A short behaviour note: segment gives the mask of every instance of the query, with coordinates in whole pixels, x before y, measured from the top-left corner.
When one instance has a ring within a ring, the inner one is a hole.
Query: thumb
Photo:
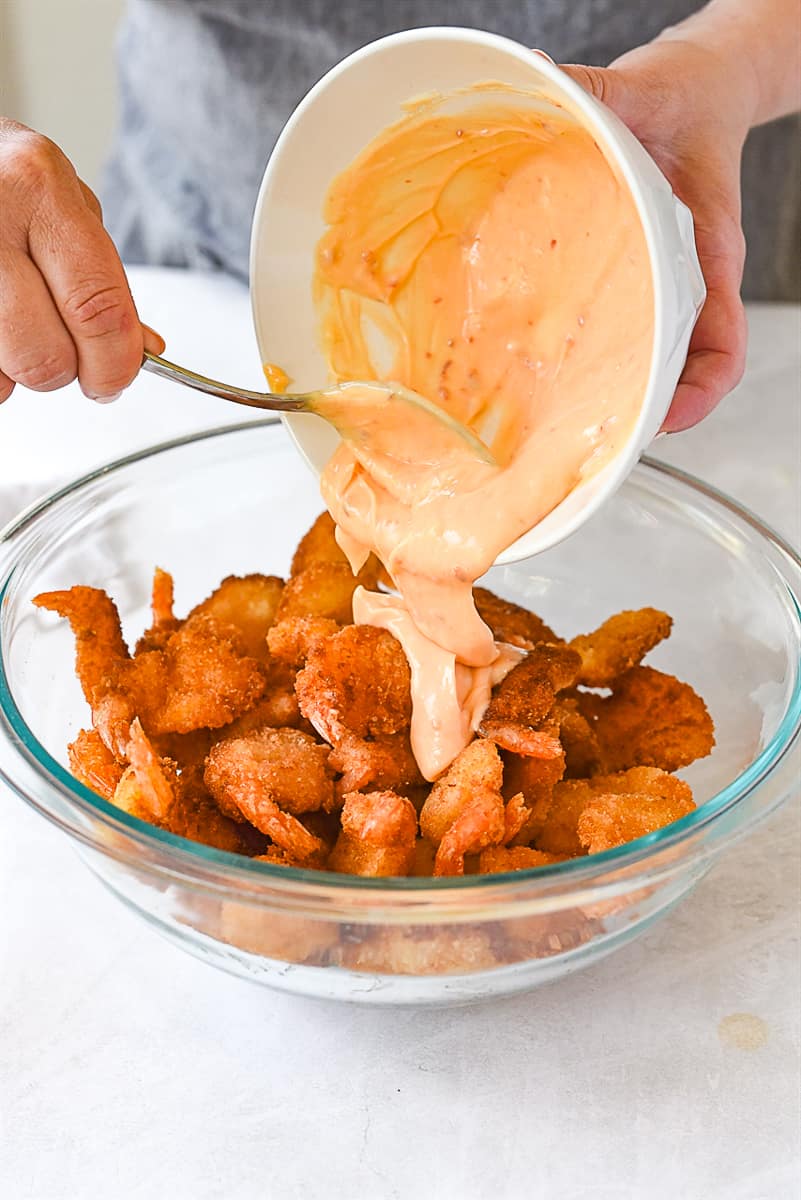
[[[614,108],[618,90],[616,74],[613,70],[591,66],[570,64],[561,65],[560,69],[596,99]]]

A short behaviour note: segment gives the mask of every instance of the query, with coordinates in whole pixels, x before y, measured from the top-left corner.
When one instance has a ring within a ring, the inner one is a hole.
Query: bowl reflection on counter
[[[487,585],[538,612],[564,637],[593,628],[612,612],[651,604],[672,613],[675,632],[647,660],[687,681],[704,697],[717,726],[714,752],[685,771],[700,808],[672,826],[617,850],[532,871],[454,879],[363,879],[251,861],[185,841],[120,812],[75,781],[67,770],[66,745],[89,717],[73,668],[73,638],[67,626],[31,607],[37,592],[81,583],[107,588],[118,603],[129,638],[147,624],[150,579],[157,564],[175,573],[177,610],[186,610],[229,573],[285,573],[297,540],[322,507],[314,480],[302,465],[279,424],[269,421],[195,436],[136,455],[86,477],[23,514],[0,538],[0,779],[74,839],[83,858],[109,889],[169,938],[212,964],[269,985],[310,995],[394,1003],[454,1003],[531,988],[592,962],[638,935],[691,889],[726,844],[783,801],[798,781],[792,758],[801,723],[799,561],[779,539],[727,499],[667,466],[644,462],[603,510],[571,540],[529,561],[493,570]]]

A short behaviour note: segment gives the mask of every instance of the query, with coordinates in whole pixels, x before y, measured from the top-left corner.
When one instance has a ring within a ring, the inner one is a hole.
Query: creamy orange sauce
[[[322,494],[339,528],[340,542],[355,566],[375,550],[397,585],[401,600],[358,595],[356,620],[389,627],[399,638],[413,667],[414,749],[426,777],[437,775],[469,740],[491,685],[512,665],[474,609],[471,587],[501,551],[545,516],[579,481],[608,462],[623,447],[639,415],[649,373],[653,333],[652,283],[646,242],[633,199],[589,134],[566,117],[546,118],[505,94],[485,94],[469,111],[453,116],[435,101],[419,107],[376,139],[331,186],[324,213],[328,228],[318,246],[315,291],[325,349],[334,380],[396,380],[440,404],[476,431],[490,445],[499,465],[491,466],[451,450],[441,462],[426,444],[410,455],[405,413],[387,410],[386,441],[408,447],[393,459],[378,459],[348,443],[338,448],[321,477]]]
[[[286,391],[291,381],[290,378],[280,366],[272,363],[264,363],[262,369],[270,391],[274,393],[280,394]]]

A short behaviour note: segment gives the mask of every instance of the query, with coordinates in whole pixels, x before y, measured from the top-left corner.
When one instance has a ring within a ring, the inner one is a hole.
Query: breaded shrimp
[[[345,796],[341,819],[341,831],[328,862],[329,869],[343,873],[375,877],[408,875],[414,866],[417,825],[416,811],[410,801],[390,791],[367,793],[351,793]]]
[[[669,772],[677,770],[710,753],[714,743],[714,726],[704,702],[688,684],[648,667],[635,667],[616,678],[611,696],[603,698],[598,706],[594,729],[600,744],[605,772],[613,772],[636,766],[654,766]]]
[[[542,642],[556,644],[562,641],[536,614],[509,601],[502,599],[487,589],[476,587],[473,591],[473,596],[479,615],[491,630],[496,641],[514,645],[529,649]]]
[[[493,742],[482,739],[476,739],[463,750],[434,784],[429,795],[423,805],[420,815],[420,826],[422,835],[438,846],[448,830],[477,794],[490,792],[497,793],[501,811],[504,807],[501,792],[503,781],[503,765],[499,754]]]
[[[68,590],[42,593],[32,601],[37,606],[57,613],[68,620],[76,640],[76,672],[87,701],[92,708],[109,689],[108,677],[131,658],[123,638],[119,614],[115,604],[105,591],[90,587],[76,586]]]
[[[284,582],[280,577],[251,574],[243,577],[231,576],[224,579],[215,591],[189,614],[190,619],[200,613],[214,617],[220,624],[234,627],[237,631],[245,655],[264,661],[268,660],[267,634],[274,622],[284,589]]]
[[[612,616],[592,633],[575,637],[568,645],[580,654],[581,665],[577,678],[577,683],[592,687],[610,687],[617,677],[641,662],[646,653],[671,634],[672,620],[668,614],[652,608],[619,612]]]
[[[111,800],[123,774],[123,768],[95,730],[81,730],[74,741],[68,745],[68,755],[71,772],[80,782],[107,800]]]
[[[298,674],[295,685],[301,712],[327,741],[336,745],[349,733],[361,737],[393,734],[408,728],[411,716],[410,672],[407,660],[399,642],[388,632],[367,625],[351,626],[340,630],[310,650],[306,665]]]
[[[239,813],[272,836],[254,816],[257,797],[261,796],[269,803],[297,816],[331,806],[333,799],[333,772],[329,765],[329,749],[299,730],[264,728],[245,736],[221,740],[213,746],[208,756],[204,778],[208,789],[223,809],[235,818]],[[247,812],[238,799],[238,795],[249,795]]]
[[[579,655],[565,647],[542,643],[534,647],[498,686],[480,724],[479,732],[507,750],[536,757],[550,758],[561,754],[557,728],[541,728],[551,712],[557,692],[572,683],[580,663]]]

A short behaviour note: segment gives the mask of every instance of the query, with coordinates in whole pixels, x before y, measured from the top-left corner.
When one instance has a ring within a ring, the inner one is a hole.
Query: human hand
[[[158,334],[140,324],[124,271],[112,241],[104,229],[99,202],[54,142],[12,121],[0,118],[0,403],[7,399],[17,383],[37,391],[53,391],[77,378],[86,396],[99,400],[111,400],[133,380],[141,365],[144,349],[161,354],[165,344]]]
[[[740,157],[752,116],[748,87],[732,87],[731,73],[712,51],[681,40],[658,40],[624,55],[605,69],[568,64],[562,70],[617,114],[645,146],[670,183],[676,195],[689,207],[694,217],[696,246],[708,294],[691,338],[687,360],[662,429],[671,432],[687,429],[703,419],[738,382],[744,370],[747,329],[740,291],[746,246],[740,223]]]

